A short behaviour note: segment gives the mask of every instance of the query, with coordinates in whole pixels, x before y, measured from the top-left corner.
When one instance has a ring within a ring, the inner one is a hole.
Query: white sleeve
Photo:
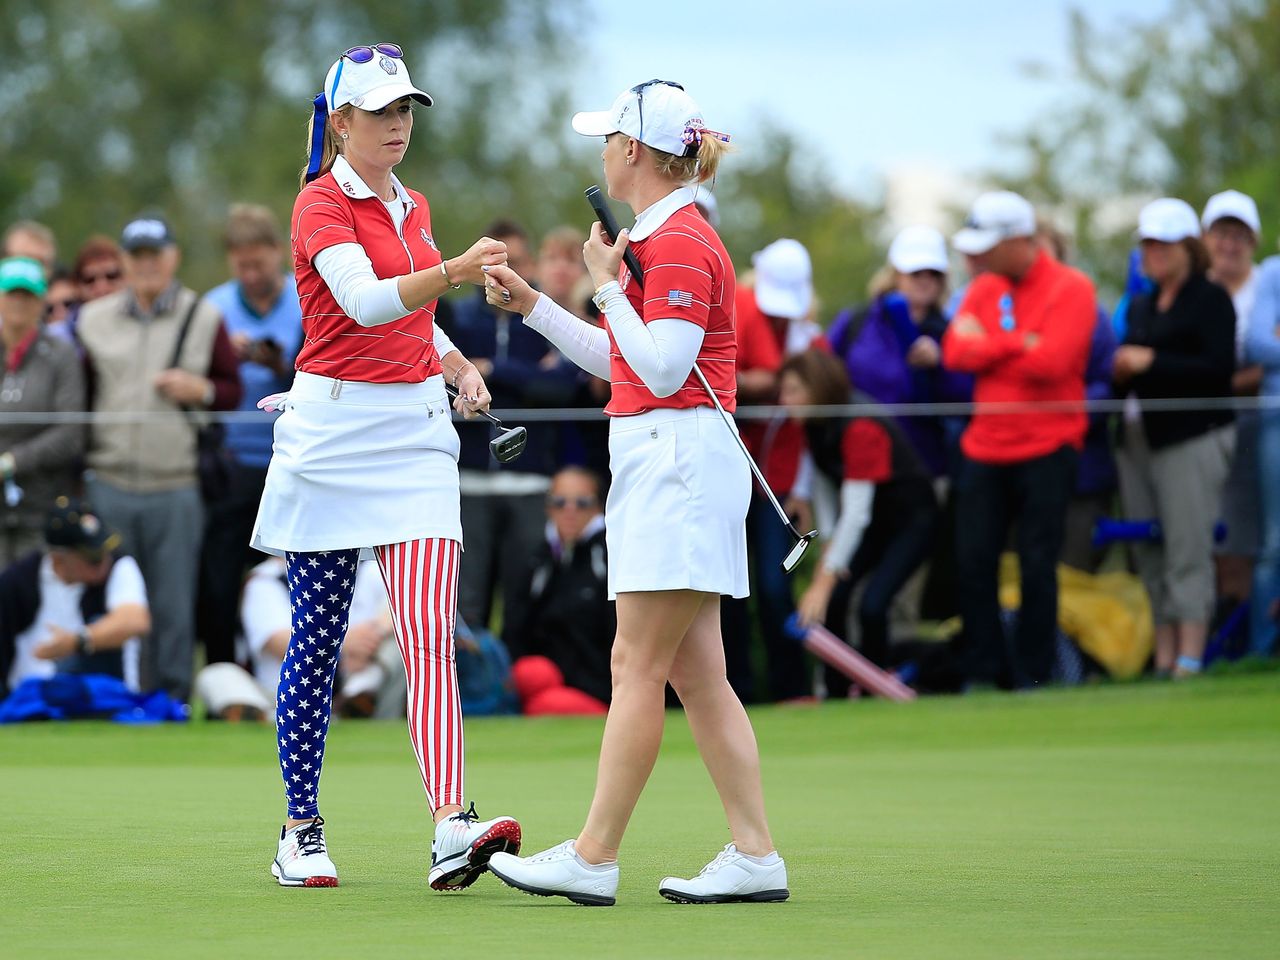
[[[114,562],[106,585],[105,598],[107,611],[112,611],[124,604],[136,604],[146,607],[148,603],[144,579],[136,562],[132,557],[124,556]]]
[[[411,312],[404,306],[398,291],[398,277],[378,279],[362,246],[357,243],[341,243],[326,248],[314,257],[314,266],[345,313],[362,326],[370,327],[398,320]]]
[[[672,318],[658,318],[647,323],[639,316],[617,282],[612,282],[603,286],[597,295],[599,305],[607,315],[613,337],[622,356],[654,395],[661,398],[670,396],[677,392],[689,378],[701,347],[705,331],[694,322]]]
[[[789,495],[802,500],[810,500],[812,496],[814,476],[814,462],[810,453],[807,449],[801,456],[795,479]]]
[[[822,563],[824,569],[834,574],[845,571],[857,550],[870,519],[876,485],[868,481],[845,480],[840,487],[840,507],[839,516]]]
[[[439,357],[442,358],[451,352],[457,350],[457,348],[442,328],[439,323],[433,323],[433,342]]]
[[[266,573],[251,575],[245,586],[241,609],[241,616],[244,633],[251,653],[255,658],[260,655],[268,639],[278,631],[291,629],[291,613],[288,589],[276,576]]]
[[[610,380],[610,347],[607,331],[583,320],[557,304],[543,293],[538,299],[532,311],[524,320],[525,325],[543,335],[570,360],[585,371],[606,381]]]

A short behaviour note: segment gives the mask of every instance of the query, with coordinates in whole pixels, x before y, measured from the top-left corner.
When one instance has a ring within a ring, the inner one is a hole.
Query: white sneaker
[[[770,853],[762,864],[744,855],[731,842],[695,878],[687,880],[673,877],[664,878],[658,891],[664,898],[675,902],[690,903],[774,902],[787,900],[789,896],[785,863],[775,852]]]
[[[429,875],[429,885],[436,890],[459,890],[470,886],[488,867],[491,856],[501,852],[518,853],[521,843],[521,829],[519,823],[511,817],[501,817],[481,822],[476,815],[473,803],[468,811],[455,814],[439,822],[436,826],[432,847],[432,865]]]
[[[591,906],[611,906],[615,904],[619,873],[617,863],[595,866],[587,864],[577,855],[573,840],[567,840],[559,845],[525,859],[502,853],[494,854],[489,864],[490,871],[506,884],[530,894],[541,896],[562,896],[577,904]]]
[[[339,885],[337,870],[327,853],[323,829],[324,820],[318,816],[312,820],[289,829],[282,828],[277,854],[270,870],[281,886],[302,887],[335,887]]]

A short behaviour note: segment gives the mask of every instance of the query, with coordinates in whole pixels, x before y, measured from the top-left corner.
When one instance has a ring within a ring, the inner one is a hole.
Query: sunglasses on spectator
[[[555,510],[564,509],[571,504],[578,509],[583,510],[591,509],[597,505],[597,499],[594,497],[582,496],[574,498],[562,496],[552,496],[548,497],[548,505]]]
[[[114,268],[98,273],[85,273],[80,275],[80,282],[86,284],[92,284],[100,282],[115,282],[121,279],[123,275],[122,270],[118,268]]]
[[[936,280],[940,281],[945,279],[945,275],[940,271],[931,269],[922,269],[924,270],[913,271],[909,276]]]
[[[57,308],[69,310],[75,307],[79,301],[73,297],[67,299],[48,301],[45,308],[50,312]]]

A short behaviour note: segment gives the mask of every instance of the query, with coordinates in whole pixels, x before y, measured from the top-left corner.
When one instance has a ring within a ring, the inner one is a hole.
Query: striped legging
[[[460,543],[447,539],[425,539],[377,547],[375,553],[388,593],[396,634],[406,669],[408,729],[431,810],[463,802],[463,731],[455,666],[453,632],[455,619]],[[279,752],[289,817],[303,819],[318,815],[318,793],[339,651],[346,632],[359,549],[286,554],[292,621],[291,640],[281,669],[276,708]]]

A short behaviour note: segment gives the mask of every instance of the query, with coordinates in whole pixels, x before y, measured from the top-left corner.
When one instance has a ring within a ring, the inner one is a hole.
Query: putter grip
[[[585,195],[610,241],[616,241],[619,231],[619,226],[613,212],[598,185],[593,185],[585,191]],[[623,256],[624,261],[638,287],[643,288],[643,271],[639,262],[632,250],[628,247]]]

